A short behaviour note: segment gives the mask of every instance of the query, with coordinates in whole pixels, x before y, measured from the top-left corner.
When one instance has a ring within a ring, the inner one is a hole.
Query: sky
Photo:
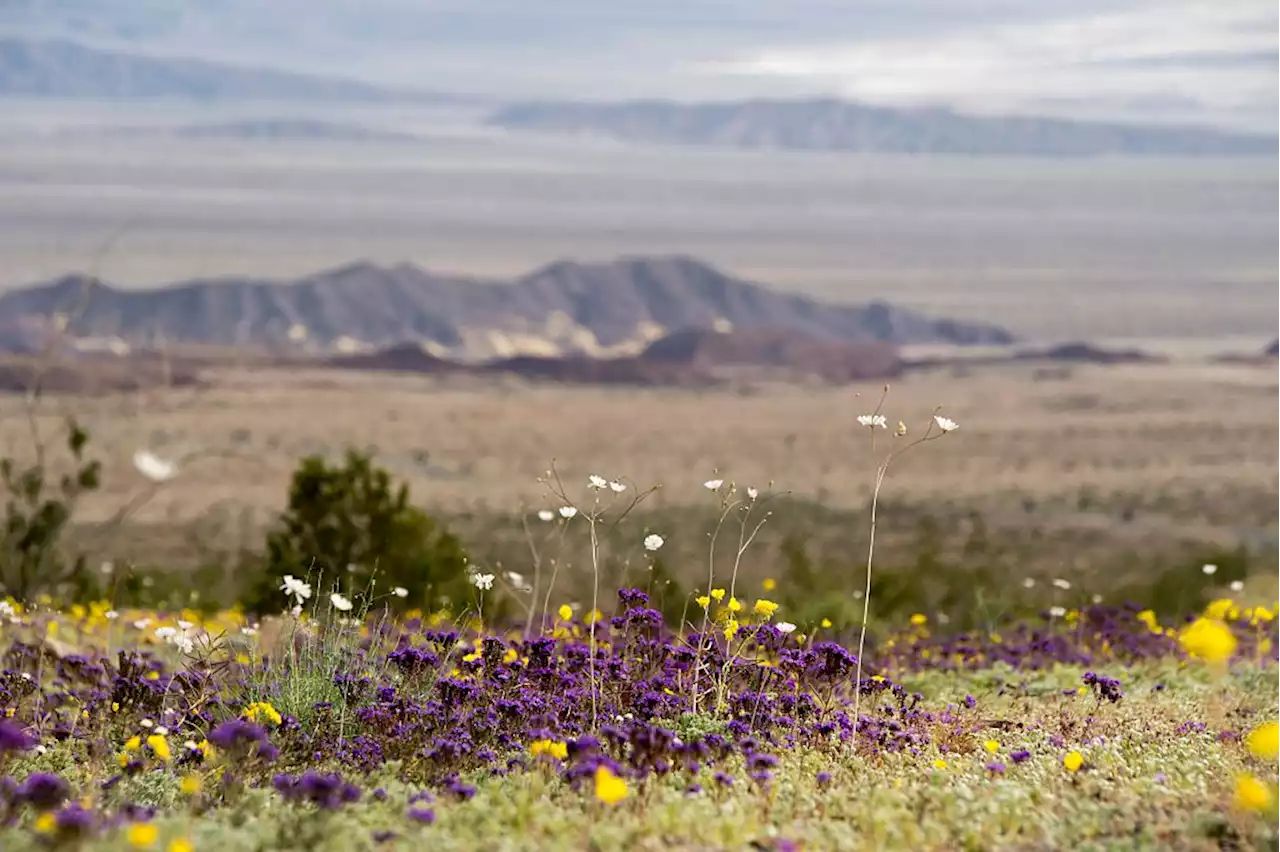
[[[1029,113],[1148,122],[1186,122],[1275,131],[1277,123],[1278,5],[1272,0],[601,0],[114,0],[0,0],[0,32],[65,36],[138,50],[280,66],[431,89],[514,98],[671,98],[697,100],[830,95],[889,105],[936,105],[977,112]]]

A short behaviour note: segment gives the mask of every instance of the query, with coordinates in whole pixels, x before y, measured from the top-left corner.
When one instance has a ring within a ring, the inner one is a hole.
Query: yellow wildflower
[[[180,789],[183,794],[189,796],[198,794],[202,788],[202,782],[199,776],[194,774],[189,774],[182,777],[180,784]]]
[[[1151,632],[1158,633],[1162,632],[1156,616],[1153,610],[1148,609],[1140,612],[1136,615],[1137,620],[1144,624]]]
[[[723,633],[726,639],[727,640],[731,640],[735,637],[740,625],[735,619],[730,618],[726,623],[723,629]]]
[[[1268,785],[1252,775],[1243,774],[1237,776],[1234,797],[1234,804],[1238,809],[1262,812],[1270,810],[1273,805],[1273,798],[1272,791]]]
[[[51,812],[45,812],[36,818],[33,825],[33,830],[40,834],[51,834],[56,828],[56,816]]]
[[[1216,620],[1222,620],[1227,617],[1229,613],[1234,606],[1234,601],[1225,598],[1223,599],[1217,599],[1209,603],[1204,610],[1205,617]]]
[[[1280,754],[1280,723],[1274,722],[1267,722],[1255,728],[1248,736],[1246,742],[1250,753],[1259,758],[1267,760],[1276,760]]]
[[[282,724],[283,720],[280,714],[270,703],[264,702],[253,702],[245,709],[245,715],[248,721],[253,722],[257,722],[261,719],[265,719],[274,725],[278,725]]]
[[[706,596],[700,596],[695,599],[695,601],[701,608],[706,609],[709,607],[710,601],[710,597]]]
[[[995,754],[999,751],[1000,745],[998,741],[989,739],[984,742],[984,747],[987,752],[991,754]]]
[[[152,823],[133,823],[127,828],[126,835],[127,841],[132,847],[142,849],[149,848],[154,845],[158,837],[158,829]]]
[[[724,589],[720,588],[711,590],[710,597],[714,600],[718,602],[722,601],[726,593]]]
[[[194,846],[187,838],[175,838],[168,846],[167,852],[194,852]]]
[[[778,603],[763,599],[759,599],[754,602],[753,610],[756,614],[765,618],[771,618],[778,608]]]
[[[560,606],[558,610],[558,615],[561,620],[568,621],[572,619],[573,611],[569,605],[565,604]]]
[[[559,742],[546,739],[541,739],[531,743],[529,749],[532,756],[537,757],[545,754],[562,761],[567,760],[567,744],[564,742]]]
[[[762,584],[763,591],[770,592],[776,589],[777,583],[775,579],[771,578],[765,578]]]
[[[171,751],[166,739],[163,735],[155,734],[147,737],[146,742],[151,751],[160,759],[167,762],[171,759]]]
[[[742,604],[735,597],[730,599],[726,606],[730,612],[739,612],[742,608]]]
[[[503,659],[503,663],[513,663],[520,657],[515,648],[508,648],[504,654]]]
[[[831,628],[832,624],[831,620],[827,618],[823,618],[820,623],[820,626],[825,629],[826,628]]]
[[[928,623],[928,619],[926,615],[921,613],[916,613],[910,616],[910,624],[917,627],[926,625]]]
[[[126,751],[135,751],[141,748],[141,744],[142,744],[140,736],[134,735],[124,742],[124,747]]]
[[[597,799],[609,805],[614,805],[626,798],[628,791],[625,780],[617,776],[606,766],[598,766],[595,775],[595,794]]]
[[[1071,751],[1064,756],[1063,760],[1064,766],[1068,772],[1074,773],[1078,771],[1084,763],[1083,757],[1078,751]]]
[[[1192,656],[1213,663],[1220,663],[1229,659],[1236,650],[1237,641],[1230,628],[1220,621],[1200,617],[1181,631],[1179,641],[1183,649]]]
[[[942,759],[934,759],[933,764],[934,768],[938,770],[946,770],[948,766],[947,762]]]

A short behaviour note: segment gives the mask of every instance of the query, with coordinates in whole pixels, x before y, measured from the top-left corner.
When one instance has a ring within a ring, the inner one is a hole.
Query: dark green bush
[[[66,448],[71,458],[71,470],[54,483],[50,481],[43,446],[38,445],[37,460],[23,469],[10,457],[0,458],[0,478],[7,493],[3,532],[0,542],[0,593],[11,595],[20,600],[29,600],[42,593],[78,598],[91,594],[92,579],[87,572],[84,555],[68,556],[65,540],[76,501],[83,494],[96,490],[100,484],[100,462],[85,458],[90,434],[73,420],[67,422]]]
[[[467,558],[460,541],[428,515],[410,504],[407,485],[393,486],[389,472],[373,465],[370,456],[351,450],[341,465],[330,466],[320,455],[303,458],[293,476],[287,508],[276,528],[268,534],[260,577],[244,597],[248,608],[261,614],[280,611],[287,601],[279,588],[284,574],[310,579],[317,595],[325,595],[336,585],[348,596],[371,594],[394,608],[451,606],[459,610],[471,596],[465,573]],[[396,586],[409,590],[405,599],[390,594]]]

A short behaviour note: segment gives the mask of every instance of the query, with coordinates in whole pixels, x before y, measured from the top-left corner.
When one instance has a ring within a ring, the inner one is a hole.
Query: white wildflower
[[[1035,588],[1036,583],[1036,579],[1028,577],[1023,580],[1022,584],[1024,588],[1029,589]]]
[[[1092,603],[1096,605],[1101,604],[1103,600],[1103,596],[1100,594],[1094,594],[1091,598]]]
[[[398,587],[393,588],[392,593],[395,596],[401,598],[406,598],[409,593],[406,588],[397,586]]]
[[[258,631],[254,627],[246,626],[240,629],[241,634],[247,637],[251,637],[256,635]]]
[[[176,628],[168,626],[157,627],[153,635],[158,639],[165,641],[169,641],[179,634]]]
[[[780,622],[775,625],[778,630],[784,634],[789,634],[795,631],[797,628],[794,623],[786,622]]]
[[[138,450],[133,457],[134,466],[142,475],[153,482],[158,483],[164,482],[174,478],[178,471],[177,466],[173,463],[162,459],[147,450]]]
[[[1063,590],[1068,590],[1071,588],[1071,584],[1067,580],[1060,578],[1055,578],[1051,583],[1057,588]]]
[[[186,631],[190,629],[194,626],[191,622],[183,620],[178,620],[176,623],[178,628],[184,631]]]
[[[878,414],[866,414],[857,416],[857,421],[860,425],[871,428],[879,427],[883,429],[887,429],[887,420],[886,416]]]
[[[608,483],[609,489],[615,493],[621,493],[625,491],[627,487],[624,483],[615,480]]]
[[[1231,582],[1229,586],[1232,592],[1239,592],[1243,591],[1244,587],[1244,581],[1236,580]]]
[[[537,512],[537,517],[544,522],[549,522],[555,519],[555,513],[549,509],[544,509]]]
[[[660,549],[664,545],[665,541],[662,536],[655,534],[651,534],[646,536],[643,542],[644,548],[648,551],[652,552]]]
[[[13,618],[16,614],[16,609],[7,601],[0,600],[0,617]]]
[[[1218,566],[1214,564],[1206,564],[1202,566],[1202,572],[1207,576],[1211,576],[1215,574],[1218,570]]]
[[[168,728],[162,725],[155,728],[155,733],[160,736],[168,736],[170,732]]]
[[[154,726],[154,722],[149,719],[145,718],[140,721],[141,726],[146,729],[150,729]]]
[[[512,571],[507,571],[505,575],[507,582],[518,591],[523,592],[529,592],[533,590],[528,584],[522,574]]]
[[[564,506],[559,509],[560,516],[565,519],[571,519],[578,514],[578,508],[571,506]]]
[[[1051,617],[1058,618],[1065,617],[1066,613],[1066,609],[1060,606],[1054,606],[1049,609],[1049,613]]]
[[[132,626],[139,631],[143,631],[147,629],[151,623],[151,619],[145,618],[134,621]]]
[[[599,490],[607,487],[608,481],[604,478],[596,474],[592,474],[588,478],[589,487]]]
[[[280,590],[287,595],[295,598],[297,603],[300,604],[311,596],[312,590],[309,584],[290,575],[284,575]]]
[[[476,573],[471,578],[472,583],[478,590],[486,591],[491,589],[495,578],[493,574],[483,573]]]
[[[958,422],[940,415],[934,415],[934,421],[939,428],[945,433],[953,431],[959,428]]]
[[[119,618],[119,613],[114,610],[109,610],[104,613],[104,617],[109,620],[113,620]]]
[[[114,563],[109,560],[101,562],[100,571],[105,575],[111,575],[114,570]]]
[[[712,479],[703,483],[704,488],[709,490],[716,491],[720,489],[724,482],[722,479]]]
[[[759,492],[757,488],[753,487],[748,487],[746,491],[748,498],[753,501],[758,498]]]
[[[335,592],[330,595],[330,601],[333,607],[338,610],[344,612],[350,611],[353,607],[352,601],[339,593]]]

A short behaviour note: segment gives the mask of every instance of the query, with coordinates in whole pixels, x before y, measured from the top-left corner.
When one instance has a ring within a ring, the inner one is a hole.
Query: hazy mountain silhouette
[[[530,102],[501,107],[489,117],[488,123],[513,130],[595,135],[630,141],[667,144],[871,153],[1068,156],[1099,155],[1275,155],[1278,140],[1273,136],[1238,134],[1206,128],[1119,124],[1036,117],[966,115],[939,108],[916,109],[873,106],[830,98],[807,100],[749,100],[732,102],[689,104],[655,100],[607,103],[567,102]]]
[[[378,101],[412,100],[439,103],[462,102],[462,98],[413,90],[397,90],[356,81],[194,59],[161,57],[92,48],[71,41],[0,38],[0,95],[31,97],[128,99],[155,98],[183,98],[203,100]]]
[[[382,266],[360,262],[286,282],[240,277],[190,281],[148,291],[117,289],[83,275],[68,275],[50,282],[0,295],[0,344],[6,328],[29,330],[61,314],[69,332],[80,338],[116,339],[133,346],[151,346],[157,342],[244,345],[354,352],[413,342],[444,358],[481,359],[527,355],[556,357],[571,353],[598,356],[636,355],[658,338],[690,329],[769,329],[817,341],[846,342],[1001,344],[1014,339],[1006,329],[986,323],[933,318],[880,302],[860,306],[825,303],[802,295],[782,293],[733,277],[693,258],[681,256],[626,257],[603,263],[556,262],[509,282],[434,274],[409,264]]]

